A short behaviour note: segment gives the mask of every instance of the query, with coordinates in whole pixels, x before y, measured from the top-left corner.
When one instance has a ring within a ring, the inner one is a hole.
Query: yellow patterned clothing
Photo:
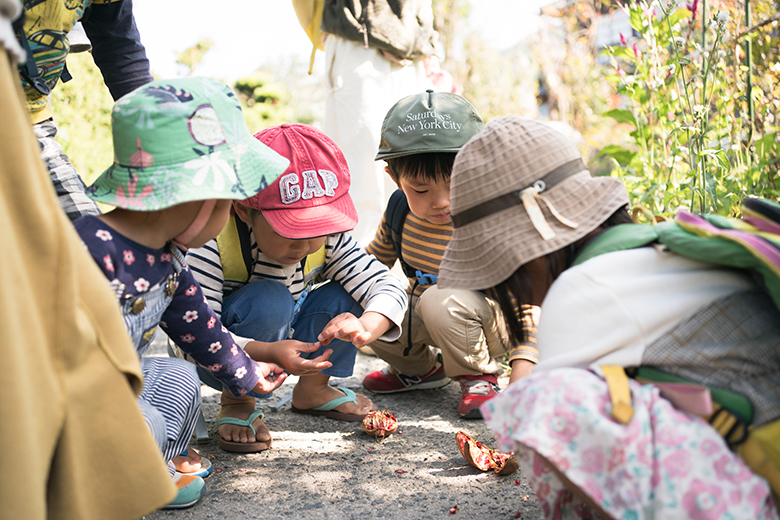
[[[435,225],[408,212],[402,230],[401,250],[404,260],[415,270],[419,270],[424,273],[438,275],[439,266],[445,249],[452,236],[452,224]],[[391,268],[398,258],[391,236],[390,225],[384,216],[373,240],[365,249],[367,253],[374,255],[379,261]],[[413,296],[420,296],[428,286],[418,285]],[[410,288],[415,282],[415,278],[409,278]]]
[[[140,365],[107,282],[58,205],[25,112],[22,91],[7,54],[0,48],[0,189],[0,242],[3,246],[0,274],[0,311],[4,320],[0,330],[4,368],[0,383],[0,466],[8,472],[0,489],[1,518],[30,519],[135,519],[168,503],[177,492],[136,400],[142,386]]]
[[[40,75],[51,90],[60,78],[70,46],[66,35],[82,17],[86,9],[92,4],[102,4],[114,2],[118,0],[24,0],[23,4],[25,13],[24,31]],[[33,124],[47,119],[53,116],[46,96],[30,85],[23,79],[23,85],[29,112]]]

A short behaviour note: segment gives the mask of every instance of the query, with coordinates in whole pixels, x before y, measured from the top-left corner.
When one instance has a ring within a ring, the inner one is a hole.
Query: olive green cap
[[[428,90],[423,93],[405,97],[396,103],[387,114],[382,125],[379,151],[374,160],[380,160],[416,154],[446,152],[456,153],[472,137],[481,131],[484,125],[481,118],[472,104],[460,95]]]

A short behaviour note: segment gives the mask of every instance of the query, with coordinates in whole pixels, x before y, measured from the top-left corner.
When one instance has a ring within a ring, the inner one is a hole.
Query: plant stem
[[[752,142],[755,115],[752,97],[752,36],[747,37],[747,47],[746,51],[747,63],[747,97],[749,122],[748,137],[748,143]],[[750,27],[751,21],[750,0],[745,0],[745,25]]]

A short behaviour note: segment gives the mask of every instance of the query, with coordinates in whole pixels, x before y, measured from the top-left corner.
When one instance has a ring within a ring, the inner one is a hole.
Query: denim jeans
[[[223,300],[222,322],[233,334],[265,342],[275,342],[291,338],[304,342],[313,343],[330,320],[341,313],[349,312],[360,318],[364,309],[336,282],[329,282],[309,292],[297,310],[292,296],[287,287],[274,280],[263,279],[254,281],[235,291]],[[302,354],[307,359],[315,358],[328,349],[334,349],[329,359],[333,366],[321,372],[327,376],[346,377],[352,376],[357,349],[351,343],[334,339],[329,345],[320,347],[316,352]],[[221,383],[213,384],[204,378],[201,371],[202,382],[221,390]],[[251,392],[256,397],[267,397],[271,394],[259,395]]]

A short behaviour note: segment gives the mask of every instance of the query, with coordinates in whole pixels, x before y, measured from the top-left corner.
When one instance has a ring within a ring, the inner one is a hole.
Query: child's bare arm
[[[268,342],[250,341],[244,348],[245,352],[255,361],[272,362],[282,366],[288,372],[293,375],[309,375],[317,373],[324,369],[329,368],[333,364],[327,360],[333,351],[329,349],[319,356],[313,359],[306,359],[301,356],[302,353],[314,352],[321,347],[320,343],[306,343],[295,340],[285,340],[276,342]]]
[[[322,345],[327,345],[334,339],[339,339],[351,342],[357,347],[362,347],[372,342],[386,332],[393,324],[389,319],[380,313],[369,311],[363,314],[360,318],[356,318],[352,313],[342,313],[331,320],[325,327],[318,337],[319,340]]]

